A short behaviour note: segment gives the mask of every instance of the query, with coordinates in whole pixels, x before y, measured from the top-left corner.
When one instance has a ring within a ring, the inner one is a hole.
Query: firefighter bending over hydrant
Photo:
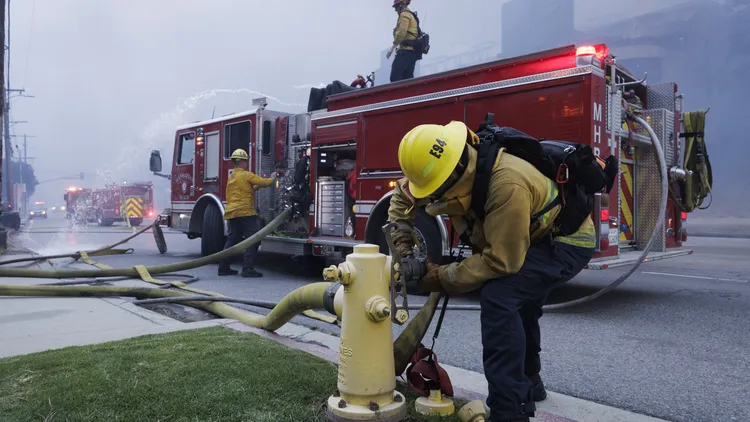
[[[224,219],[228,221],[229,233],[225,248],[230,248],[244,239],[249,238],[260,230],[260,221],[256,210],[254,193],[258,188],[272,186],[274,178],[263,178],[249,171],[249,155],[244,149],[237,149],[232,153],[231,157],[234,167],[227,183],[226,192],[226,204]],[[254,269],[254,262],[260,243],[256,243],[245,250],[241,277],[262,277],[262,274]],[[218,276],[237,275],[238,271],[230,268],[230,259],[226,259],[219,263]]]
[[[460,262],[440,266],[428,261],[426,274],[417,284],[422,291],[458,294],[480,289],[481,320],[484,370],[489,389],[487,403],[493,421],[528,421],[535,410],[534,402],[544,400],[546,392],[540,376],[540,320],[544,299],[554,287],[571,279],[585,267],[594,254],[595,232],[591,217],[587,215],[576,232],[568,236],[558,236],[552,231],[560,213],[558,186],[530,163],[501,149],[488,157],[480,157],[479,137],[463,123],[455,121],[444,126],[432,124],[418,125],[404,136],[398,149],[398,159],[405,178],[399,180],[390,202],[389,221],[401,224],[402,229],[394,234],[394,243],[402,256],[412,255],[413,235],[410,230],[417,208],[422,207],[432,216],[447,214],[465,243],[472,245],[474,254]],[[484,186],[477,190],[477,170],[485,169]],[[482,204],[476,204],[477,198],[482,196]]]

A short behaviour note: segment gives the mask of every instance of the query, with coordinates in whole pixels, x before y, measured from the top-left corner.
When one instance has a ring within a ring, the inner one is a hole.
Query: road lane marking
[[[740,283],[748,283],[748,280],[736,279],[723,278],[704,276],[689,275],[668,273],[656,272],[645,272],[644,270],[643,274],[658,275],[666,276],[687,278],[708,280],[723,281],[733,282]]]

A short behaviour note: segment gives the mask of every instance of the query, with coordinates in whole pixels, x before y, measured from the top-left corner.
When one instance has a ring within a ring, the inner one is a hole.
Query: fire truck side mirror
[[[153,150],[151,151],[150,162],[150,171],[153,172],[161,172],[162,170],[162,162],[159,150]]]

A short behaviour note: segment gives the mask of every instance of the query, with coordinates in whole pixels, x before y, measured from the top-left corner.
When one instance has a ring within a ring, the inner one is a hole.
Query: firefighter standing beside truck
[[[428,262],[426,275],[417,284],[424,291],[458,294],[480,289],[481,318],[484,370],[489,389],[487,401],[493,421],[528,421],[535,410],[534,402],[544,400],[546,393],[540,375],[540,319],[545,298],[552,288],[573,278],[588,264],[595,251],[595,232],[592,218],[588,216],[575,234],[551,238],[555,220],[561,208],[554,204],[558,194],[556,185],[529,162],[500,150],[494,163],[488,167],[489,180],[483,218],[477,218],[471,203],[479,153],[475,147],[480,138],[463,123],[454,121],[445,126],[428,124],[417,126],[404,136],[398,149],[398,159],[405,177],[398,182],[390,202],[389,220],[403,226],[394,235],[394,242],[402,255],[411,255],[414,238],[411,229],[417,208],[423,207],[432,216],[447,214],[458,232],[473,246],[474,254],[460,262],[443,265]],[[441,153],[431,154],[437,142]]]
[[[224,214],[224,219],[228,221],[229,233],[225,248],[227,249],[258,232],[260,228],[260,220],[255,207],[255,192],[258,188],[271,186],[275,178],[263,178],[249,171],[249,155],[242,149],[237,149],[232,153],[231,158],[234,168],[227,183],[226,192],[227,205]],[[260,243],[256,243],[245,250],[241,277],[262,277],[262,274],[254,269],[254,262]],[[219,263],[218,276],[237,275],[238,271],[230,268],[230,258]]]
[[[392,82],[413,78],[416,63],[421,57],[414,45],[418,37],[419,31],[418,22],[414,13],[408,7],[410,0],[393,0],[393,7],[398,14],[397,26],[394,28],[393,35],[394,40],[392,45],[386,55],[388,59],[397,50],[392,66],[390,80]]]

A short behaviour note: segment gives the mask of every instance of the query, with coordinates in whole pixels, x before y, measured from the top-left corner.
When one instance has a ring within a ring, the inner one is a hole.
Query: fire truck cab
[[[245,112],[177,127],[171,177],[172,185],[171,208],[159,218],[163,224],[186,233],[190,238],[200,237],[202,256],[220,251],[228,228],[222,218],[225,203],[224,190],[231,171],[230,153],[237,148],[244,148],[251,156],[251,170],[260,175],[279,174],[276,186],[258,191],[256,198],[259,213],[267,223],[288,204],[290,189],[308,189],[312,200],[308,215],[291,221],[261,243],[261,250],[288,254],[325,256],[345,254],[360,242],[376,243],[388,253],[381,227],[385,223],[391,194],[401,174],[396,153],[402,136],[417,124],[462,121],[474,129],[490,111],[500,126],[511,126],[538,138],[573,141],[590,145],[597,155],[618,157],[622,174],[611,194],[597,193],[593,214],[599,238],[597,253],[588,268],[602,269],[634,262],[658,225],[659,234],[648,259],[656,259],[692,253],[681,246],[687,240],[686,213],[681,213],[674,197],[669,200],[664,223],[657,221],[661,183],[653,145],[645,128],[622,123],[625,108],[640,114],[654,130],[665,153],[668,168],[677,169],[683,167],[681,129],[682,100],[675,83],[649,85],[618,64],[605,45],[590,46],[568,46],[408,80],[331,95],[324,109],[293,115],[268,110],[263,99],[257,100],[258,107]],[[414,224],[421,252],[436,260],[459,246],[446,217],[431,217],[419,210]],[[151,172],[161,172],[160,151],[151,152]],[[673,195],[679,199],[680,189],[676,188]]]

